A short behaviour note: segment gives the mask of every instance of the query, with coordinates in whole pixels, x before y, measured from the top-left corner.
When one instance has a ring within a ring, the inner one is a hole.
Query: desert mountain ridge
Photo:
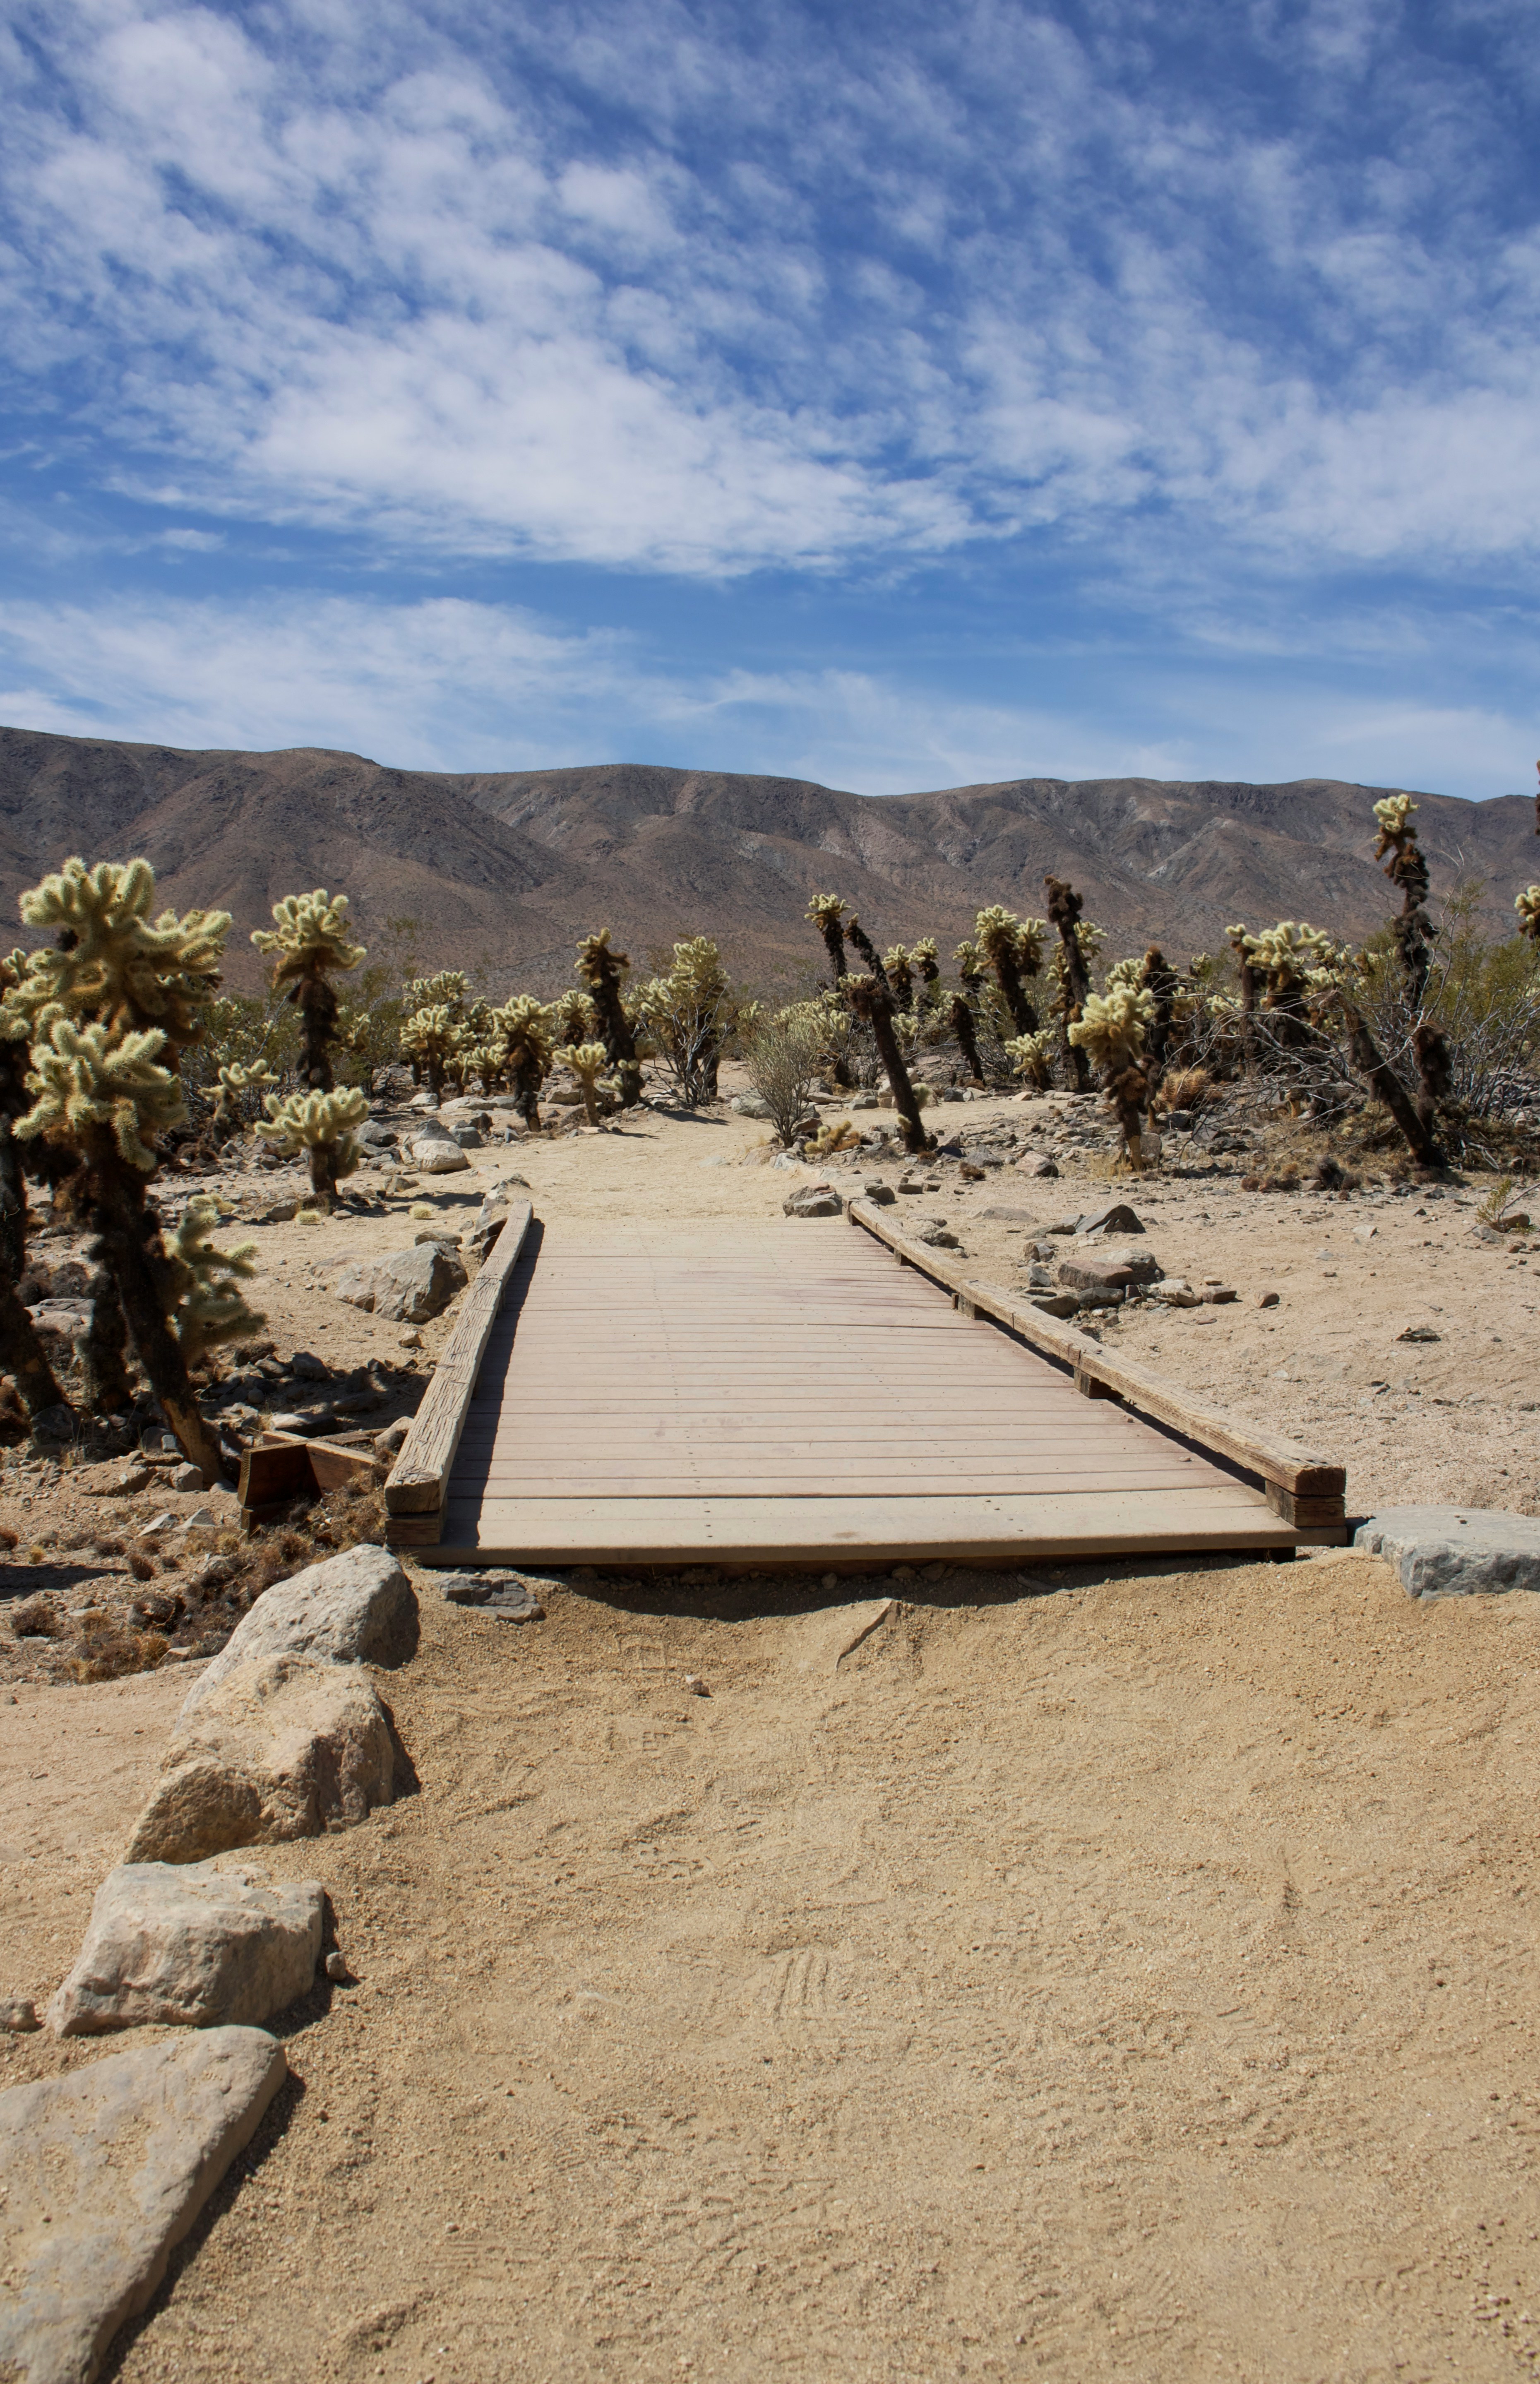
[[[713,934],[739,975],[773,986],[818,970],[822,951],[803,915],[813,892],[841,893],[880,946],[934,933],[946,958],[987,901],[1041,916],[1046,871],[1071,878],[1116,951],[1159,938],[1175,957],[1219,944],[1229,922],[1305,918],[1344,938],[1367,934],[1396,906],[1373,859],[1372,801],[1391,788],[1319,778],[1283,783],[1027,778],[890,797],[862,796],[804,780],[630,764],[456,774],[391,768],[351,752],[303,748],[267,752],[193,751],[0,727],[0,903],[14,920],[18,893],[73,851],[93,859],[147,855],[168,904],[228,908],[234,915],[230,981],[255,986],[260,966],[246,939],[280,896],[317,885],[347,892],[366,943],[394,916],[416,919],[425,962],[485,967],[491,988],[549,991],[568,980],[577,938],[603,925],[638,964],[682,935]],[[1511,933],[1513,895],[1540,872],[1532,801],[1516,795],[1484,802],[1414,790],[1436,900],[1466,877],[1484,881],[1484,915],[1494,933]]]

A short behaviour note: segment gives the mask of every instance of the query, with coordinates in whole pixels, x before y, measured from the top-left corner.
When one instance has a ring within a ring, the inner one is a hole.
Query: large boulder
[[[332,1284],[333,1296],[386,1320],[421,1322],[440,1313],[469,1278],[459,1254],[445,1242],[429,1240],[380,1260],[351,1261]]]
[[[313,1982],[323,1935],[325,1892],[318,1880],[273,1885],[250,1869],[150,1862],[116,1867],[98,1889],[80,1956],[48,2005],[47,2025],[56,2036],[94,2034],[145,2024],[207,2026],[260,2024],[306,1993]]]
[[[1410,1596],[1420,1599],[1540,1589],[1540,1521],[1502,1510],[1403,1505],[1383,1509],[1355,1531],[1354,1546],[1383,1556],[1395,1568]]]
[[[1115,1247],[1103,1249],[1083,1249],[1078,1247],[1058,1267],[1058,1279],[1065,1287],[1087,1291],[1122,1289],[1159,1281],[1163,1272],[1152,1252]]]
[[[261,2029],[230,2027],[139,2045],[49,2079],[13,2087],[0,2096],[0,2375],[19,2384],[92,2384],[121,2323],[146,2307],[165,2274],[168,2252],[184,2237],[232,2161],[248,2143],[288,2073],[283,2049]]]
[[[420,1632],[416,1595],[398,1560],[388,1549],[362,1544],[307,1568],[266,1592],[242,1620],[225,1646],[192,1686],[180,1711],[185,1722],[230,1675],[261,1658],[276,1655],[303,1656],[334,1665],[370,1663],[394,1670],[415,1655]]]
[[[232,1848],[311,1837],[357,1825],[374,1807],[392,1802],[406,1767],[390,1714],[361,1668],[279,1654],[259,1658],[221,1678],[191,1715],[184,1710],[162,1759],[162,1777],[135,1823],[124,1857],[126,1864],[195,1863]]]

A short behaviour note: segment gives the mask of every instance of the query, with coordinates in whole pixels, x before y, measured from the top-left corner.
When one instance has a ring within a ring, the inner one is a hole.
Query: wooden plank
[[[1063,1321],[1049,1317],[1012,1295],[970,1277],[942,1260],[938,1253],[887,1224],[883,1211],[862,1200],[851,1205],[850,1218],[947,1288],[962,1291],[978,1311],[1006,1324],[1030,1346],[1065,1363],[1130,1406],[1166,1423],[1298,1496],[1330,1496],[1345,1494],[1346,1470],[1323,1456],[1221,1410],[1204,1406],[1165,1378],[1120,1356],[1110,1357],[1101,1346]]]
[[[891,1560],[1041,1560],[1054,1556],[1291,1546],[1310,1536],[1275,1518],[1258,1493],[1232,1484],[1190,1492],[1053,1494],[1032,1497],[785,1500],[780,1498],[613,1500],[595,1507],[577,1500],[450,1498],[430,1562],[489,1561],[604,1564],[742,1561],[776,1556],[812,1564],[853,1557]]]
[[[308,1445],[299,1439],[278,1441],[271,1435],[265,1443],[255,1444],[242,1452],[239,1476],[238,1497],[241,1509],[265,1509],[314,1488]]]
[[[384,1491],[389,1514],[425,1513],[440,1508],[458,1444],[467,1405],[508,1281],[531,1223],[532,1207],[528,1201],[511,1206],[504,1224],[465,1298],[461,1311]]]

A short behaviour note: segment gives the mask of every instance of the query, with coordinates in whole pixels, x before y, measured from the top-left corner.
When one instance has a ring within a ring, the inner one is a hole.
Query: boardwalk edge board
[[[1197,1403],[1182,1386],[1121,1356],[1111,1356],[1094,1339],[998,1286],[974,1279],[930,1247],[903,1233],[874,1204],[860,1199],[850,1204],[848,1218],[952,1295],[962,1310],[1002,1324],[1035,1351],[1070,1369],[1077,1387],[1090,1397],[1111,1397],[1258,1477],[1273,1511],[1285,1522],[1324,1533],[1340,1524],[1345,1538],[1346,1470],[1323,1454],[1261,1430],[1241,1417]]]
[[[512,1274],[523,1250],[532,1220],[531,1202],[511,1203],[503,1228],[466,1295],[463,1307],[384,1490],[390,1544],[430,1546],[437,1541],[446,1489],[481,1362]]]

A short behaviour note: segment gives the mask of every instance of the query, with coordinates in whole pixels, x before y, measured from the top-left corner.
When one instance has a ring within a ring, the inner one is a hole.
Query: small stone
[[[1280,1304],[1280,1295],[1274,1290],[1265,1290],[1257,1295],[1256,1305],[1264,1310],[1274,1308]]]
[[[826,1592],[835,1590],[838,1586],[838,1575],[832,1572],[821,1576],[821,1587]]]
[[[41,2026],[33,2002],[26,1998],[0,1998],[0,2030],[15,2033],[35,2033]]]
[[[424,1348],[426,1345],[424,1337],[421,1333],[414,1328],[403,1333],[400,1336],[399,1346],[405,1348],[416,1350]]]
[[[143,2025],[258,2025],[310,1990],[321,1944],[325,1893],[318,1880],[274,1885],[261,1874],[242,1867],[152,1862],[117,1866],[99,1887],[79,1958],[48,2005],[48,2026],[56,2037],[89,2035]]]
[[[1085,1213],[1076,1220],[1074,1229],[1078,1235],[1099,1234],[1117,1235],[1144,1233],[1145,1227],[1133,1209],[1127,1203],[1114,1202],[1096,1211]]]
[[[313,1353],[302,1350],[295,1353],[290,1363],[288,1371],[292,1376],[301,1381],[315,1382],[326,1382],[331,1380],[332,1369],[321,1359]]]
[[[211,1509],[201,1507],[182,1520],[181,1529],[185,1531],[216,1528],[217,1520]]]
[[[1015,1161],[1016,1170],[1028,1176],[1042,1179],[1053,1179],[1059,1176],[1060,1171],[1056,1161],[1049,1155],[1042,1153],[1029,1153]]]
[[[1369,1223],[1354,1228],[1353,1238],[1355,1242],[1365,1246],[1377,1235],[1378,1228],[1376,1224]]]
[[[178,1493],[203,1492],[206,1486],[204,1473],[200,1468],[190,1463],[185,1463],[171,1470],[168,1477],[168,1486]]]
[[[683,1676],[683,1685],[688,1692],[696,1696],[705,1698],[711,1694],[705,1682],[699,1676],[688,1673]]]
[[[327,1954],[324,1963],[324,1974],[330,1982],[341,1984],[352,1984],[356,1982],[345,1957],[340,1950],[334,1949]]]
[[[1045,1294],[1033,1293],[1027,1303],[1040,1312],[1061,1320],[1066,1320],[1077,1314],[1081,1305],[1079,1296],[1072,1291]]]
[[[0,2267],[6,2288],[0,2299],[0,2374],[22,2384],[91,2384],[119,2326],[148,2305],[164,2275],[169,2250],[181,2240],[241,2150],[249,2142],[288,2073],[284,2051],[264,2030],[231,2026],[148,2043],[0,2093]]]
[[[1113,1248],[1103,1250],[1087,1250],[1080,1248],[1078,1235],[1074,1250],[1059,1264],[1058,1280],[1068,1287],[1078,1289],[1122,1289],[1133,1285],[1147,1285],[1160,1280],[1163,1272],[1152,1252]]]
[[[866,1183],[863,1186],[863,1197],[876,1205],[881,1206],[895,1205],[897,1198],[895,1191],[888,1184],[879,1179]]]
[[[790,1218],[821,1218],[841,1215],[843,1204],[838,1195],[827,1186],[809,1186],[789,1194],[783,1201],[783,1212]]]
[[[411,1429],[411,1420],[404,1416],[383,1429],[375,1437],[375,1452],[378,1457],[394,1459],[403,1447]],[[420,1335],[417,1339],[420,1346]]]
[[[165,1510],[143,1526],[137,1536],[142,1539],[152,1538],[177,1526],[179,1519],[173,1510]],[[201,1487],[202,1478],[200,1474],[199,1481]]]
[[[1236,1302],[1238,1296],[1235,1288],[1220,1284],[1206,1283],[1202,1294],[1203,1302],[1211,1305],[1222,1305]]]
[[[1396,1336],[1398,1342],[1423,1344],[1438,1343],[1442,1336],[1429,1325],[1413,1325],[1405,1329]]]
[[[90,1496],[124,1496],[136,1495],[149,1485],[151,1470],[137,1460],[110,1459],[75,1468],[68,1476],[69,1487]]]

